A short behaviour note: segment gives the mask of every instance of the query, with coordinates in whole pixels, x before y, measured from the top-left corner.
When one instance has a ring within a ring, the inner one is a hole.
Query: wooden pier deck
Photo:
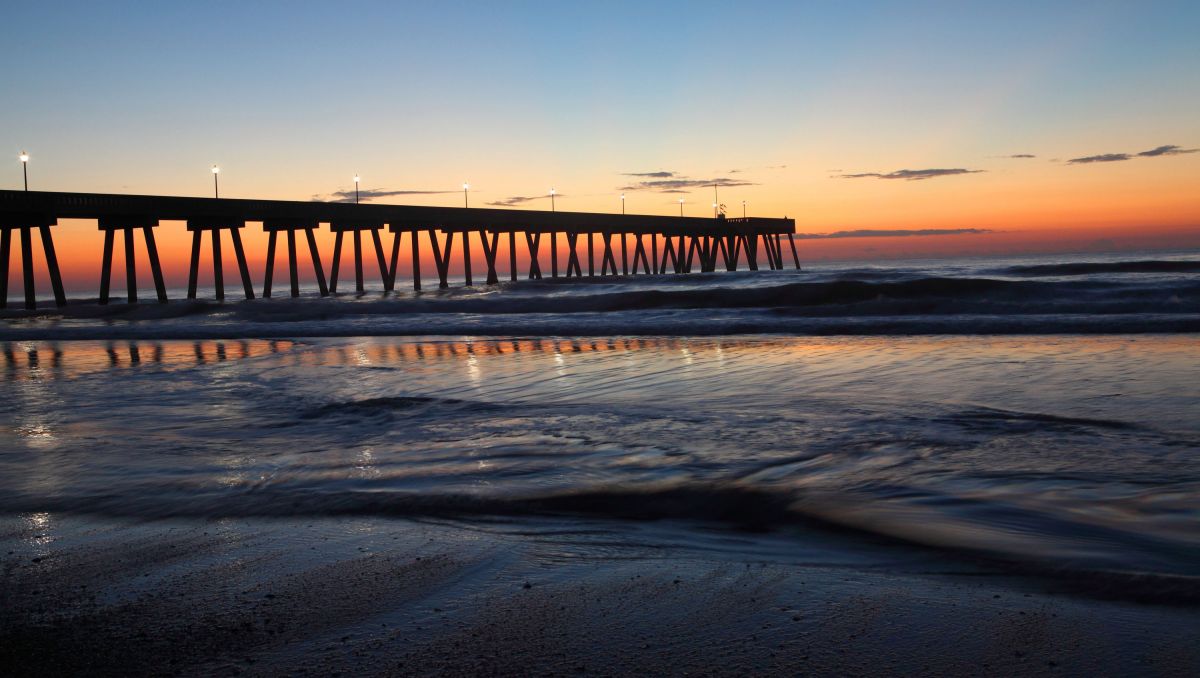
[[[0,195],[0,307],[7,305],[9,264],[14,231],[19,235],[26,308],[36,308],[32,235],[37,230],[57,305],[67,304],[51,229],[62,219],[96,220],[105,237],[101,258],[100,303],[108,303],[113,247],[117,230],[123,234],[128,302],[137,303],[135,248],[137,231],[141,231],[160,303],[168,300],[153,230],[163,221],[184,222],[192,235],[188,298],[196,298],[203,235],[210,237],[216,297],[225,298],[222,241],[227,235],[236,255],[239,276],[246,299],[256,296],[240,232],[249,223],[260,223],[268,238],[262,296],[270,297],[278,234],[286,236],[291,296],[299,296],[296,235],[302,230],[321,295],[337,292],[344,239],[349,236],[353,250],[355,290],[365,290],[363,235],[369,237],[384,292],[395,288],[402,239],[408,238],[412,259],[414,289],[421,289],[420,254],[422,237],[432,249],[440,287],[446,287],[457,240],[467,286],[473,284],[471,247],[477,241],[486,262],[485,282],[499,283],[498,251],[501,236],[508,240],[508,279],[518,280],[517,251],[523,245],[529,260],[526,278],[543,278],[538,254],[549,250],[550,277],[599,276],[703,272],[738,269],[742,259],[751,270],[759,270],[759,242],[763,244],[769,269],[783,269],[785,238],[797,269],[801,266],[794,241],[795,220],[784,218],[711,218],[581,212],[445,207],[3,190]],[[336,235],[328,281],[314,233],[323,223]],[[566,261],[559,271],[559,238],[567,245]],[[384,233],[391,233],[390,253],[384,245]]]

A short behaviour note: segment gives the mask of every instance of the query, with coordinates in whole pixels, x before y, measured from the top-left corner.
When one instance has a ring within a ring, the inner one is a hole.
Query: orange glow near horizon
[[[981,164],[983,171],[963,176],[940,177],[916,181],[872,178],[843,178],[822,168],[821,161],[747,175],[750,185],[720,189],[731,216],[740,216],[742,200],[747,200],[749,215],[793,217],[801,234],[823,234],[861,230],[881,231],[974,229],[988,232],[958,235],[797,239],[802,262],[968,256],[995,256],[1038,253],[1200,248],[1200,153],[1090,165],[1070,165],[1060,161],[1000,159]],[[628,213],[676,214],[678,196],[650,191],[621,191],[618,178],[574,177],[578,190],[558,192],[560,210],[620,213],[623,192]],[[103,237],[91,220],[64,220],[53,231],[67,289],[76,293],[96,293]],[[222,168],[222,196],[301,200],[317,194],[317,187],[293,168],[255,180]],[[181,222],[164,222],[156,231],[168,286],[186,286],[190,236]],[[538,195],[519,187],[547,183],[522,171],[472,172],[500,177],[497,188],[472,184],[472,204],[486,205],[502,194]],[[252,222],[242,232],[256,290],[261,290],[267,236]],[[461,189],[432,195],[407,195],[381,199],[380,203],[461,206]],[[139,190],[105,185],[90,188],[138,193],[187,194],[176,186],[153,183]],[[9,295],[20,293],[19,239],[14,238]],[[123,248],[118,234],[115,250],[113,290],[124,288]],[[373,247],[368,236],[364,240],[364,277],[378,280]],[[429,281],[437,276],[428,241],[422,237],[422,277]],[[140,234],[136,246],[141,289],[152,289]],[[481,282],[487,273],[482,247],[472,239],[473,274]],[[317,232],[324,266],[329,271],[334,237],[325,229]],[[275,288],[287,282],[286,248],[282,239],[276,259]],[[223,248],[227,284],[231,291],[238,283],[231,245]],[[210,247],[206,233],[201,258],[201,286],[211,279]],[[693,190],[684,212],[708,211],[710,200]],[[299,271],[304,281],[313,281],[311,265],[301,239]],[[401,246],[399,279],[407,279],[411,266],[408,241]],[[384,185],[438,185],[414,177],[385,178]],[[502,279],[507,279],[507,237],[501,237],[498,264]],[[450,274],[462,275],[461,242],[456,239]],[[354,277],[349,246],[343,249],[342,281]],[[523,277],[529,265],[524,242],[518,234],[518,263]],[[46,290],[40,247],[35,235],[38,286]],[[543,273],[549,274],[549,238],[542,238]],[[519,207],[523,209],[548,209],[540,197]],[[560,271],[565,268],[566,241],[559,238]],[[46,190],[79,189],[46,181]],[[384,233],[385,250],[390,255],[391,235]],[[601,244],[596,238],[598,268]]]

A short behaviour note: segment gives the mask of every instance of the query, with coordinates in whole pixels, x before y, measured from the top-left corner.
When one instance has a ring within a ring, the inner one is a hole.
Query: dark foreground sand
[[[1194,606],[1101,599],[1062,590],[1062,583],[1012,576],[976,564],[898,552],[894,562],[796,545],[797,535],[747,535],[702,528],[500,521],[470,528],[455,523],[373,519],[161,521],[141,523],[37,515],[0,518],[3,585],[0,591],[0,675],[405,675],[662,674],[685,675],[1200,675],[1200,614]]]

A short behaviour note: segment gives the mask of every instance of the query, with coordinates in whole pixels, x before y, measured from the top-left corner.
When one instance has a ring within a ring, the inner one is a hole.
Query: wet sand
[[[1018,576],[979,562],[914,551],[895,551],[891,563],[820,544],[796,549],[797,534],[756,534],[690,525],[538,520],[461,523],[370,518],[126,522],[28,513],[1,518],[0,675],[557,675],[561,674],[784,675],[1197,675],[1200,671],[1200,616],[1194,606],[1106,599],[1064,589],[1061,582]]]

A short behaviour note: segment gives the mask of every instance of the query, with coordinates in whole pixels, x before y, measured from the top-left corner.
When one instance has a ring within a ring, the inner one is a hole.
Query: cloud
[[[1141,157],[1155,157],[1167,155],[1176,155],[1194,153],[1200,151],[1200,149],[1184,149],[1176,145],[1163,145],[1147,151],[1139,152],[1137,155]]]
[[[513,196],[485,203],[491,206],[509,207],[521,205],[536,200],[549,199],[549,195],[541,195],[537,196]],[[559,192],[555,197],[560,198],[565,197]]]
[[[1134,154],[1124,153],[1109,153],[1070,159],[1066,164],[1089,164],[1093,163],[1126,161],[1140,157],[1155,157],[1179,155],[1200,152],[1200,149],[1185,149],[1177,145],[1165,145]]]
[[[797,234],[793,237],[800,239],[827,239],[850,238],[879,237],[914,237],[994,233],[990,229],[967,228],[959,228],[957,229],[924,229],[902,230],[885,230],[867,229],[840,231],[823,234]]]
[[[904,169],[886,173],[862,173],[838,175],[838,178],[860,178],[899,179],[909,181],[923,180],[940,177],[984,172],[984,170],[973,170],[961,168],[940,169],[936,168],[915,170]]]
[[[458,191],[432,190],[397,190],[375,189],[359,189],[358,198],[361,202],[365,202],[380,198],[413,195],[434,195],[456,193]],[[356,197],[355,190],[336,191],[328,196],[315,195],[311,198],[315,201],[330,202],[354,202]]]
[[[1126,161],[1132,159],[1132,155],[1125,153],[1108,153],[1104,154],[1074,158],[1067,161],[1068,164],[1085,164]]]
[[[669,171],[656,171],[652,172],[643,172],[623,173],[622,176],[649,178],[657,178],[659,179],[675,177],[677,173]]]
[[[1021,153],[1019,154],[1013,154],[1006,157],[1013,159],[1030,159],[1038,157],[1033,154]]]
[[[693,179],[672,175],[676,178],[647,180],[621,187],[617,190],[628,191],[651,191],[663,193],[686,193],[688,189],[704,188],[713,186],[724,187],[733,187],[757,185],[753,182],[723,177],[708,179]]]

